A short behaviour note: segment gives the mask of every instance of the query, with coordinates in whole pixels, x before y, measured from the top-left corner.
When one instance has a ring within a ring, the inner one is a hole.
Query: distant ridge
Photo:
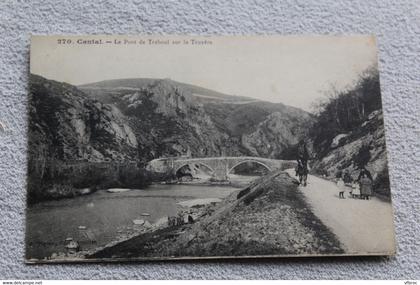
[[[81,85],[77,86],[82,89],[98,89],[107,88],[105,89],[113,88],[117,89],[124,88],[134,88],[139,89],[148,87],[153,86],[159,84],[167,84],[177,86],[189,92],[191,95],[211,99],[225,100],[232,101],[241,101],[250,102],[261,101],[254,98],[227,94],[216,91],[206,88],[190,84],[180,82],[167,78],[162,79],[152,78],[128,78],[126,79],[117,79],[107,80],[96,82]]]

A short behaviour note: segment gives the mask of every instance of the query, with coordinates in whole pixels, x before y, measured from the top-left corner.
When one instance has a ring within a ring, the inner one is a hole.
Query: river
[[[192,185],[179,184],[175,185],[168,185],[154,184],[143,190],[131,190],[124,192],[113,193],[103,190],[98,191],[92,194],[68,199],[42,202],[27,208],[27,230],[26,234],[27,244],[27,259],[34,258],[40,259],[50,256],[54,253],[65,252],[65,246],[71,239],[78,242],[82,250],[90,250],[104,245],[114,240],[123,233],[128,235],[133,229],[133,220],[140,219],[153,223],[166,216],[175,216],[180,202],[187,204],[189,200],[204,199],[213,200],[222,199],[238,189],[227,185],[218,186]]]

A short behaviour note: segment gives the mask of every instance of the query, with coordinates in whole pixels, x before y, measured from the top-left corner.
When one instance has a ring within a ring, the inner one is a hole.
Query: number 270
[[[58,39],[57,42],[59,44],[71,44],[72,40],[71,42],[71,39]]]

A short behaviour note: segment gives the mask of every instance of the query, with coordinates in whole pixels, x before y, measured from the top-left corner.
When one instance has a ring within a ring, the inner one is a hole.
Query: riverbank
[[[183,185],[206,186],[228,186],[236,188],[242,188],[246,187],[252,183],[256,179],[261,176],[250,176],[252,175],[244,176],[231,174],[228,181],[211,181],[211,177],[201,178],[194,178],[188,181],[179,181],[177,180],[173,182],[161,181],[154,182],[151,184],[164,185]]]
[[[234,192],[220,202],[208,205],[199,210],[199,217],[192,223],[159,229],[153,232],[139,235],[86,256],[90,259],[155,259],[196,257],[245,256],[255,256],[264,255],[268,256],[301,255],[342,254],[343,250],[336,236],[314,215],[301,192],[298,188],[294,179],[284,172],[274,172],[255,181],[248,187],[243,190]]]
[[[228,186],[201,186],[177,184],[178,185],[151,185],[144,189],[110,189],[113,191],[101,190],[91,194],[72,198],[40,202],[27,208],[26,249],[26,257],[29,262],[44,260],[48,261],[55,260],[71,261],[83,259],[85,255],[90,254],[107,245],[112,245],[146,232],[155,230],[163,219],[167,225],[168,217],[177,216],[180,211],[191,208],[183,207],[183,204],[192,205],[199,203],[210,203],[222,199],[238,189]],[[80,247],[71,250],[67,247],[72,241]],[[197,207],[193,207],[194,212]]]

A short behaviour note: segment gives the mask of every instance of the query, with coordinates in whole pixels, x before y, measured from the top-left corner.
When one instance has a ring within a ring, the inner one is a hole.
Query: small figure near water
[[[172,216],[171,216],[169,217],[168,218],[168,226],[171,227],[176,226],[176,217]]]
[[[172,216],[168,217],[168,226],[170,227],[179,226],[185,224],[184,217],[182,214],[178,214],[177,216]],[[189,216],[188,218],[188,222],[190,222]]]
[[[176,225],[183,225],[184,223],[184,217],[182,215],[178,215],[176,218]]]

